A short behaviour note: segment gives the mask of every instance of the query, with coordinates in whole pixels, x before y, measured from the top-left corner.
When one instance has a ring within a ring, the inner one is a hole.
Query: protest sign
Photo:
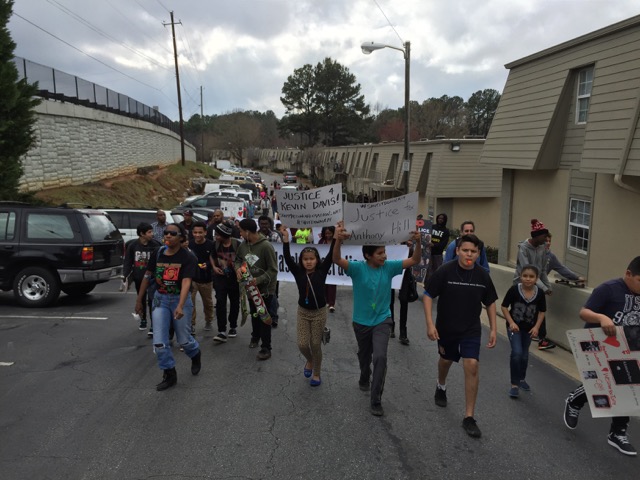
[[[429,220],[424,220],[423,218],[419,218],[416,222],[416,229],[420,232],[421,236],[422,254],[420,263],[412,267],[412,274],[417,282],[423,282],[426,276],[430,259],[430,249],[429,244],[431,240],[431,234],[432,222]]]
[[[568,330],[567,335],[585,390],[593,417],[630,416],[640,416],[640,326],[624,327],[618,326],[616,337],[607,337],[601,328]]]
[[[349,239],[344,241],[345,244],[358,245],[388,245],[399,244],[410,239],[410,232],[416,230],[416,217],[418,197],[418,192],[413,193],[374,203],[344,203],[344,226],[351,235]]]
[[[282,252],[283,247],[281,243],[273,243],[276,252],[278,267],[278,281],[295,282],[294,278],[287,268]],[[325,283],[336,285],[352,285],[351,278],[347,276],[343,269],[334,264],[332,264]],[[341,251],[342,257],[348,260],[364,260],[361,246],[353,246],[341,245]],[[395,245],[386,248],[387,258],[390,260],[401,260],[407,258],[409,249],[405,246]],[[290,247],[291,255],[297,263],[299,252],[307,246],[290,243]],[[328,254],[330,245],[323,244],[313,246],[318,249],[318,251],[322,260]],[[399,289],[401,285],[402,275],[398,275],[392,279],[392,288]]]
[[[230,217],[234,219],[242,216],[242,207],[239,207],[240,203],[236,201],[228,202],[230,201],[221,201],[219,209],[223,212],[225,217]]]
[[[284,190],[280,189],[275,191],[278,207],[278,214],[282,223],[288,227],[305,228],[316,226],[332,226],[342,219],[343,214],[342,187],[341,183],[308,190]]]

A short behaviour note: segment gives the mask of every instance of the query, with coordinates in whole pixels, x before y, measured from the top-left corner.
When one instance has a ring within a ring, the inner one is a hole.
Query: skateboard
[[[559,279],[556,279],[554,283],[564,285],[571,287],[569,288],[585,288],[586,284],[584,280],[571,280],[563,278]]]
[[[252,315],[259,317],[261,321],[267,325],[271,325],[272,321],[263,298],[257,286],[254,278],[251,274],[247,265],[246,262],[242,264],[241,271],[242,279],[241,284],[244,288],[249,301],[254,304],[257,312]]]

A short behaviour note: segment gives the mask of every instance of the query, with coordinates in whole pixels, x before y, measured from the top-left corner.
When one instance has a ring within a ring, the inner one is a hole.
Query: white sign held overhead
[[[237,202],[229,202],[221,201],[219,209],[224,213],[225,217],[230,217],[234,218],[242,217],[242,207],[239,207],[240,203],[236,201]]]
[[[288,227],[303,228],[318,226],[332,226],[342,219],[343,214],[342,187],[341,183],[308,190],[285,190],[279,189],[275,191],[278,207],[278,214],[282,223]]]
[[[345,244],[370,245],[388,245],[399,244],[409,239],[411,232],[416,230],[416,224],[418,192],[413,193],[374,203],[344,203],[344,226],[351,235],[349,239],[344,241]]]

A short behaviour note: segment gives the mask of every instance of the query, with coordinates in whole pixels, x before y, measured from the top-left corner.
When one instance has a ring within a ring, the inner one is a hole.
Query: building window
[[[592,87],[594,68],[590,67],[579,71],[578,74],[578,82],[576,108],[576,123],[581,124],[587,123],[589,106]]]
[[[586,254],[588,252],[590,227],[591,207],[591,202],[572,198],[570,202],[568,242],[568,247],[573,250]]]

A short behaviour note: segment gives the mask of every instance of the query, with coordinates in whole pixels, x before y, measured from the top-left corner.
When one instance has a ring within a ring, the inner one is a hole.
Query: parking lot
[[[419,302],[409,304],[409,347],[390,339],[388,372],[383,401],[386,415],[380,419],[369,414],[367,394],[359,391],[355,341],[351,327],[351,299],[348,287],[339,287],[336,313],[330,316],[331,343],[324,348],[323,385],[312,389],[302,374],[303,361],[295,343],[295,290],[293,284],[281,283],[281,316],[279,328],[273,332],[273,358],[264,362],[255,361],[256,350],[248,348],[250,325],[239,328],[239,336],[220,346],[212,343],[213,332],[204,332],[200,316],[196,337],[202,344],[203,370],[196,378],[189,373],[190,361],[176,349],[178,385],[165,393],[154,390],[161,377],[150,342],[131,316],[135,295],[117,292],[117,282],[109,282],[80,300],[62,295],[55,305],[46,309],[18,308],[9,292],[0,294],[0,424],[2,433],[0,465],[3,480],[17,479],[268,478],[286,479],[385,478],[495,478],[496,474],[533,478],[633,478],[637,464],[606,445],[607,420],[591,420],[584,411],[578,431],[567,431],[561,417],[564,398],[576,382],[535,357],[531,361],[529,380],[534,391],[515,401],[507,397],[509,345],[501,338],[496,349],[481,353],[481,380],[477,417],[484,436],[479,440],[469,439],[460,426],[463,404],[462,369],[453,367],[449,382],[450,405],[444,410],[432,404],[437,354],[434,344],[426,339],[422,307]],[[640,438],[637,422],[631,422],[631,439]]]

